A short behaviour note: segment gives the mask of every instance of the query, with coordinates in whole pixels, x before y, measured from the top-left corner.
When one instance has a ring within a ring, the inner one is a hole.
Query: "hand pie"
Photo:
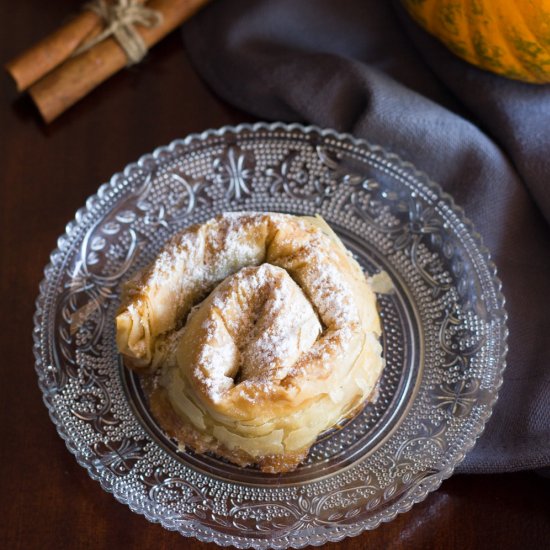
[[[300,464],[319,435],[359,411],[373,394],[384,365],[379,338],[381,330],[374,294],[361,269],[323,219],[279,214],[230,213],[188,228],[173,237],[152,263],[124,285],[121,308],[116,319],[117,344],[127,366],[156,380],[149,395],[151,410],[162,428],[180,443],[200,453],[211,452],[241,466],[255,464],[264,471],[274,473],[293,470]]]

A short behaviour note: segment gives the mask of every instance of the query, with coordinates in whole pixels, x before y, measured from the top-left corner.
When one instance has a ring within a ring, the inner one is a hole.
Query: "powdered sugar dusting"
[[[236,385],[243,384],[243,388],[253,385],[266,389],[289,376],[294,376],[304,369],[308,358],[329,362],[331,354],[344,353],[346,339],[360,322],[360,315],[355,300],[344,249],[310,221],[282,214],[260,214],[240,212],[225,214],[207,222],[187,229],[172,239],[149,268],[136,279],[135,288],[147,295],[151,310],[152,338],[167,331],[176,329],[187,317],[192,308],[204,299],[200,306],[210,308],[202,327],[197,360],[193,373],[212,401],[218,402],[225,393]]]
[[[334,247],[327,236],[318,231],[309,235],[309,239],[302,244],[299,255],[300,265],[298,269],[294,267],[295,258],[282,258],[281,265],[291,272],[299,270],[299,276],[301,285],[311,302],[316,308],[324,324],[330,328],[342,328],[359,321],[359,313],[354,302],[352,289],[344,274],[344,259],[335,252]]]
[[[259,280],[250,291],[259,293],[262,310],[258,313],[251,331],[246,335],[243,345],[242,376],[248,380],[282,380],[301,355],[311,348],[321,331],[321,326],[311,305],[301,290],[285,271],[279,268],[265,264],[257,270]]]
[[[233,377],[237,370],[240,362],[240,356],[239,351],[234,341],[228,334],[223,322],[218,316],[207,319],[203,325],[206,335],[206,340],[200,351],[194,375],[207,387],[209,395],[214,402],[219,402],[224,392],[233,387]]]
[[[238,382],[268,385],[284,378],[301,355],[311,348],[321,331],[321,326],[314,311],[301,290],[283,269],[269,264],[264,264],[258,267],[243,268],[240,272],[229,278],[215,290],[208,306],[212,312],[202,327],[206,334],[206,342],[194,374],[204,382],[211,399],[216,403],[224,392],[232,386],[227,375],[238,376]],[[224,340],[224,334],[232,339],[234,350],[228,345],[220,347],[219,342]],[[208,381],[203,380],[206,373],[211,377]],[[219,312],[219,321],[214,321]],[[206,350],[215,344],[215,349]]]

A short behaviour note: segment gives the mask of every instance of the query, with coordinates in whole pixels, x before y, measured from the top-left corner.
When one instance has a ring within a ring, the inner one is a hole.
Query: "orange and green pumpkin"
[[[550,0],[402,0],[403,5],[415,20],[424,28],[443,42],[449,49],[462,58],[477,66],[511,78],[539,84],[550,83]]]

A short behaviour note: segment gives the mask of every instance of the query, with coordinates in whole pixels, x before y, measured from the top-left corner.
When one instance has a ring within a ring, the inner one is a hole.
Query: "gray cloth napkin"
[[[550,229],[550,87],[518,83],[478,70],[450,54],[442,45],[410,21],[400,6],[379,0],[216,0],[184,26],[183,34],[189,52],[199,72],[222,98],[262,119],[306,122],[347,132],[381,145],[415,164],[451,193],[477,226],[497,265],[507,301],[510,329],[508,367],[495,411],[478,443],[459,468],[464,472],[497,472],[550,467]]]

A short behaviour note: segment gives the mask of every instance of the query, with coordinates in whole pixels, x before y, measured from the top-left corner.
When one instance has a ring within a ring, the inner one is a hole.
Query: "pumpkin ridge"
[[[517,0],[513,3],[496,0],[401,0],[405,9],[419,25],[437,38],[454,53],[468,62],[482,68],[507,77],[528,82],[541,84],[550,83],[550,0]]]

